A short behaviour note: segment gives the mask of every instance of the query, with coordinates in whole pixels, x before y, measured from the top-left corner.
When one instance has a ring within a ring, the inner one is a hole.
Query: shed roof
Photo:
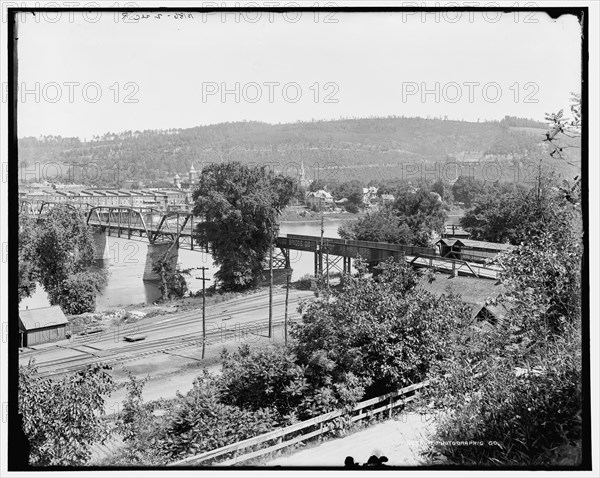
[[[441,243],[447,246],[451,247],[455,245],[462,246],[470,248],[477,248],[493,250],[498,251],[505,251],[510,250],[514,247],[509,244],[488,242],[484,241],[480,241],[467,239],[453,239],[445,238],[440,240],[435,244]]]
[[[20,327],[23,330],[28,331],[53,326],[66,324],[69,322],[59,306],[51,306],[49,307],[19,311]]]

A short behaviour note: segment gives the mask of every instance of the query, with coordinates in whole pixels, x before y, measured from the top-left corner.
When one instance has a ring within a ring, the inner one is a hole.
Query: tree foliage
[[[90,459],[93,444],[106,438],[107,430],[100,416],[104,414],[105,395],[109,395],[114,389],[113,381],[105,366],[98,364],[90,366],[84,370],[59,380],[40,377],[34,364],[19,367],[19,411],[23,416],[24,430],[29,439],[31,448],[30,464],[34,466],[49,466],[57,465],[68,466],[83,465]]]
[[[19,214],[18,233],[19,238],[18,245],[18,280],[19,300],[30,296],[35,291],[36,287],[37,274],[36,263],[37,256],[36,251],[36,230],[34,221],[28,216],[24,214]]]
[[[358,262],[358,273],[356,277],[348,277],[342,291],[324,295],[321,300],[304,303],[301,309],[302,320],[292,326],[292,334],[297,344],[295,350],[301,363],[309,365],[312,383],[345,383],[350,374],[357,379],[358,384],[367,389],[367,397],[398,388],[424,379],[431,365],[445,355],[453,328],[464,319],[465,309],[457,299],[448,297],[436,298],[417,286],[419,275],[405,264],[388,261],[382,274],[374,280],[365,276],[366,264]]]
[[[369,213],[355,221],[345,221],[338,229],[338,233],[342,239],[393,243],[396,244],[411,244],[413,241],[413,234],[408,225],[402,222],[395,212],[390,209],[385,209],[375,212]]]
[[[166,301],[174,298],[183,298],[189,289],[186,278],[191,274],[191,269],[177,270],[166,260],[159,260],[153,267],[153,271],[159,275],[159,289],[161,293],[161,300]]]
[[[248,345],[243,345],[235,354],[230,354],[224,351],[223,356],[222,374],[224,388],[223,399],[225,403],[252,410],[257,410],[263,408],[273,408],[283,417],[295,413],[303,401],[303,397],[309,394],[309,385],[305,377],[305,369],[297,363],[295,355],[285,347],[275,346],[269,346],[251,350]]]
[[[442,232],[447,215],[445,211],[445,205],[439,196],[425,187],[417,190],[406,187],[396,189],[396,199],[393,205],[368,214],[356,221],[348,221],[342,224],[338,230],[341,238],[348,239],[425,246],[429,246],[435,235]]]
[[[401,222],[407,225],[413,233],[413,243],[421,246],[425,246],[429,245],[435,233],[442,234],[447,215],[444,209],[445,205],[438,194],[422,186],[417,192],[407,191],[401,193],[397,193],[393,208],[396,212]]]
[[[262,263],[277,232],[277,217],[293,196],[295,184],[290,178],[270,173],[266,167],[252,167],[234,162],[230,163],[213,164],[203,169],[198,185],[192,196],[195,202],[194,213],[205,218],[197,227],[201,240],[208,242],[215,262],[221,267],[215,276],[224,290],[237,290],[246,288],[255,284],[260,276],[262,269]]]
[[[518,243],[513,250],[499,255],[495,260],[505,268],[500,279],[506,291],[489,302],[507,311],[494,325],[471,324],[459,334],[452,354],[437,368],[438,380],[431,390],[433,398],[448,411],[438,420],[436,441],[470,440],[483,441],[488,447],[433,446],[434,450],[443,454],[453,463],[462,465],[545,466],[571,466],[580,464],[582,457],[582,290],[583,238],[579,181],[559,187],[547,185],[541,176],[533,190],[508,193],[509,205],[496,203],[491,199],[478,209],[477,223],[487,235],[494,230],[492,216],[516,218],[507,222]]]
[[[453,200],[464,203],[469,208],[478,196],[485,193],[485,181],[467,176],[460,175],[452,187]]]
[[[20,299],[29,296],[35,287],[34,281],[38,281],[48,294],[50,303],[61,307],[64,312],[75,314],[94,311],[96,296],[106,282],[106,273],[101,270],[93,270],[94,252],[94,245],[91,233],[80,211],[63,205],[52,208],[37,224],[32,219],[22,216],[19,220],[19,283]]]
[[[225,446],[272,430],[275,426],[274,413],[269,409],[261,409],[254,411],[244,410],[236,406],[224,404],[220,399],[224,390],[218,377],[212,376],[206,372],[194,381],[193,387],[185,396],[178,394],[178,400],[175,406],[166,417],[167,424],[158,436],[161,448],[170,459],[175,459]]]

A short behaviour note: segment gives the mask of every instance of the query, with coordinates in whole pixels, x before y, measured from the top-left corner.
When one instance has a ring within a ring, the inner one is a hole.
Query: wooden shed
[[[475,262],[484,262],[489,259],[493,259],[499,253],[511,250],[513,246],[509,244],[487,242],[465,239],[449,238],[445,238],[440,240],[435,244],[439,247],[440,255],[443,257],[458,259]]]
[[[19,312],[19,320],[20,342],[20,347],[28,347],[45,343],[66,339],[67,327],[68,321],[59,306],[52,306],[43,308],[23,310]]]

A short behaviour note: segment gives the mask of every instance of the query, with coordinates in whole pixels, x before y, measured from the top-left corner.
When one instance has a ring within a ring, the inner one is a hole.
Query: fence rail
[[[404,405],[417,397],[417,391],[429,385],[429,380],[402,388],[402,389],[358,403],[350,411],[342,410],[337,410],[282,428],[251,438],[174,462],[169,465],[174,467],[193,466],[204,464],[208,466],[214,464],[220,466],[230,466],[263,456],[273,452],[324,434],[330,430],[331,422],[337,418],[347,415],[353,423],[387,411],[390,418],[393,409]],[[284,439],[287,436],[299,432],[304,432],[299,435]],[[256,450],[246,450],[254,447],[262,447]]]

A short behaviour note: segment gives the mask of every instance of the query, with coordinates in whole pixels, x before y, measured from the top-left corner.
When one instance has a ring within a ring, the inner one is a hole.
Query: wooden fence
[[[229,466],[242,463],[307,440],[321,436],[335,427],[334,420],[341,417],[347,417],[353,422],[359,421],[373,417],[377,414],[387,412],[388,417],[392,417],[392,410],[414,400],[417,396],[417,391],[429,385],[429,380],[405,387],[399,390],[358,403],[350,411],[344,410],[336,410],[307,420],[229,445],[171,463],[169,466],[185,467],[201,465],[206,466]]]

